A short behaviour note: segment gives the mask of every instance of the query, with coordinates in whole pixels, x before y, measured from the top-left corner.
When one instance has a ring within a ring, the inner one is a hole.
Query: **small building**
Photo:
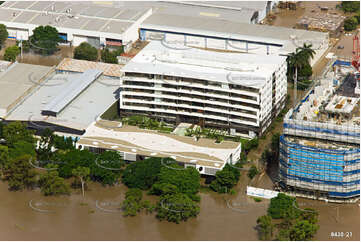
[[[241,144],[237,142],[224,141],[216,144],[214,140],[202,138],[196,141],[193,137],[180,136],[173,134],[168,134],[150,130],[146,130],[133,126],[123,126],[119,122],[103,120],[99,119],[87,128],[85,133],[76,144],[78,149],[87,149],[96,153],[101,153],[106,150],[114,150],[119,152],[124,160],[129,161],[137,161],[152,157],[172,158],[178,163],[185,167],[194,167],[202,174],[214,176],[216,172],[222,169],[226,163],[235,164],[239,159],[241,151]],[[168,162],[164,161],[162,165],[167,166]]]

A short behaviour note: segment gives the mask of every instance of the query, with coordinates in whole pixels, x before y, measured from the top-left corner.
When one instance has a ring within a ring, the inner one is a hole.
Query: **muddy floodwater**
[[[255,228],[257,217],[265,214],[269,201],[265,200],[259,203],[254,202],[252,198],[247,198],[242,191],[233,197],[211,193],[201,193],[201,211],[198,217],[181,224],[175,224],[164,221],[160,222],[155,218],[155,214],[142,213],[135,217],[123,217],[119,210],[119,204],[124,198],[125,186],[106,188],[96,184],[91,184],[91,190],[86,192],[86,199],[82,198],[79,193],[66,197],[46,197],[41,195],[39,191],[9,192],[6,183],[0,181],[0,240],[257,240],[258,236]],[[328,208],[325,203],[299,199],[301,205],[313,206],[320,211],[320,229],[316,237],[317,240],[337,240],[330,237],[331,232],[352,232],[352,240],[359,240],[360,236],[359,229],[359,205],[329,205],[339,208],[338,214],[335,208]],[[157,197],[145,197],[154,203]]]

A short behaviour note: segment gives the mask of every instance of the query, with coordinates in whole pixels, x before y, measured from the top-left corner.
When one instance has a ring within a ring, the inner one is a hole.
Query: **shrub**
[[[9,47],[5,49],[4,58],[4,60],[8,61],[15,62],[17,57],[20,53],[20,48],[18,46],[14,45],[14,46]]]
[[[85,42],[84,42],[79,45],[79,46],[75,48],[74,53],[74,58],[76,59],[92,61],[96,61],[98,58],[98,52],[96,48],[92,46],[89,43]]]
[[[253,177],[256,176],[258,174],[258,170],[256,166],[254,165],[253,164],[248,172],[248,177],[251,179],[255,178]]]
[[[347,31],[352,31],[356,29],[358,24],[358,22],[357,18],[353,17],[348,17],[344,22],[344,29]]]

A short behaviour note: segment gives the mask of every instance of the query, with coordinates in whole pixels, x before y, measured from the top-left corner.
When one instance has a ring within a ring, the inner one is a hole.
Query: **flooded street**
[[[160,222],[155,218],[155,214],[142,213],[135,217],[123,217],[119,210],[119,203],[123,200],[126,189],[123,185],[114,187],[106,188],[96,184],[91,184],[91,190],[87,191],[85,199],[81,197],[79,191],[73,191],[73,195],[66,197],[45,197],[38,191],[8,192],[6,183],[0,181],[0,212],[1,240],[8,240],[257,240],[257,233],[254,228],[258,217],[265,214],[269,201],[265,200],[259,203],[254,202],[251,198],[244,196],[244,192],[239,192],[239,194],[233,197],[211,193],[201,193],[201,211],[198,217],[179,224],[175,224],[164,221]],[[301,207],[312,205],[320,211],[320,224],[321,228],[316,236],[316,240],[337,240],[330,237],[330,232],[352,232],[352,240],[359,240],[360,236],[359,229],[359,207],[355,205],[330,205],[335,207],[339,206],[339,217],[335,209],[331,209],[323,202],[317,202],[303,199],[298,199]],[[143,198],[155,202],[158,197],[147,197]]]

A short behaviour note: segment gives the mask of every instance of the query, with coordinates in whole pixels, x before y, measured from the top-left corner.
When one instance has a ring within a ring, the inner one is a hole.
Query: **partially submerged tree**
[[[3,170],[4,174],[6,180],[8,180],[9,190],[22,190],[26,188],[32,188],[35,186],[36,182],[36,174],[38,174],[34,171],[34,167],[32,167],[29,161],[31,161],[31,156],[27,155],[24,155],[17,157],[9,162]]]
[[[90,169],[87,167],[80,167],[80,166],[75,169],[72,170],[72,174],[80,180],[82,189],[82,194],[84,198],[85,193],[84,188],[86,182],[89,178],[90,173]]]
[[[39,184],[41,188],[41,192],[46,196],[51,195],[69,195],[70,193],[70,188],[68,184],[66,184],[64,179],[60,177],[58,171],[56,170],[57,166],[58,165],[50,165],[50,164],[45,167],[48,169],[46,173],[41,175],[39,180]]]

